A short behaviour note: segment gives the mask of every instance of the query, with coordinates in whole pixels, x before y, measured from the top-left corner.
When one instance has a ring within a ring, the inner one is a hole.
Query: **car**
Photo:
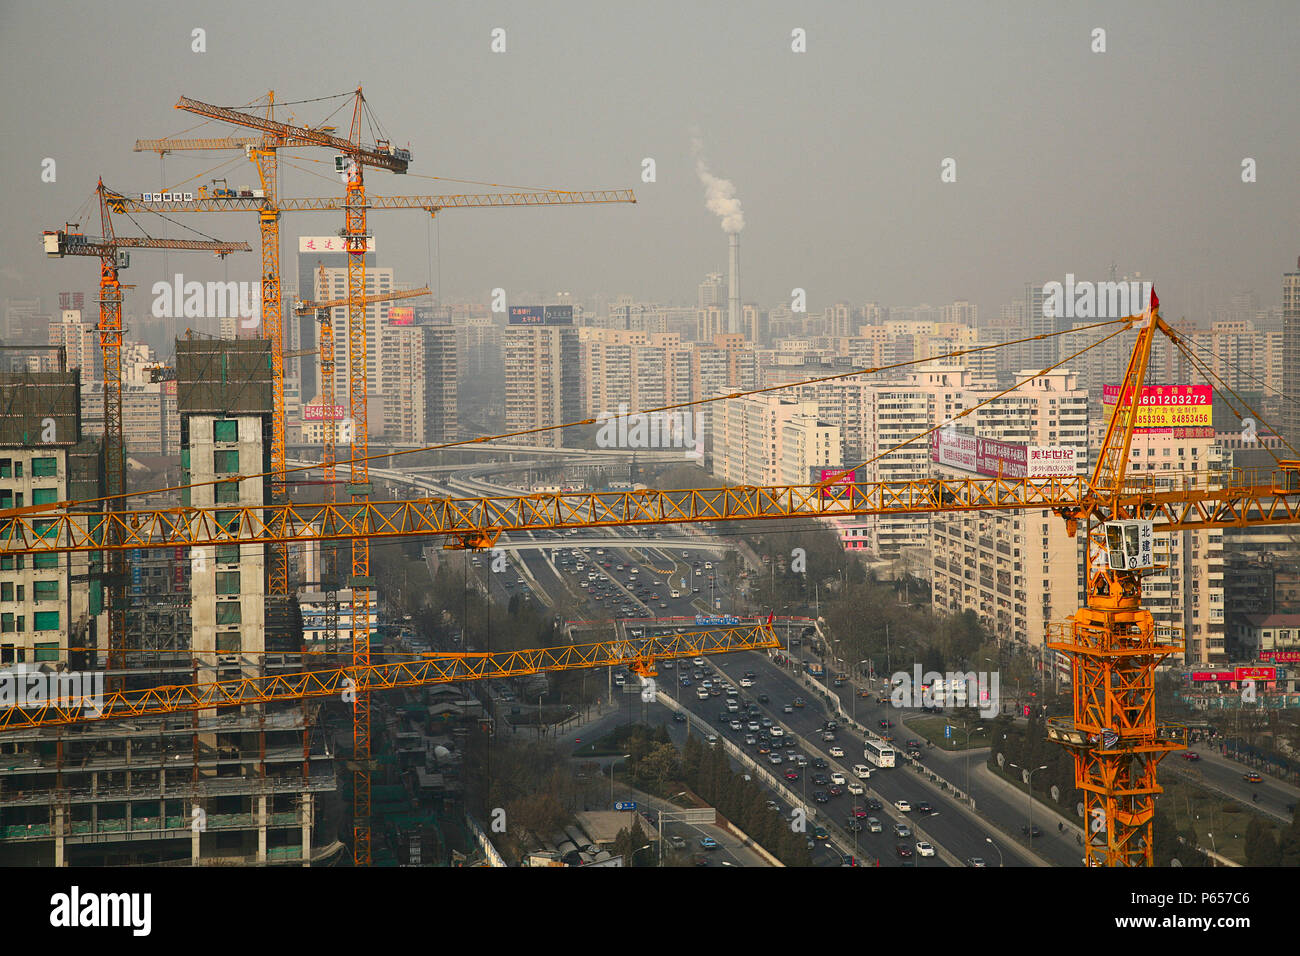
[[[918,750],[913,749],[906,751],[906,756],[911,759],[917,761],[922,760],[922,752]]]
[[[852,770],[855,776],[860,779],[869,779],[871,775],[871,771],[870,768],[863,764],[857,764],[853,766]]]
[[[793,713],[794,708],[792,704],[787,704],[783,706],[783,714],[789,714]]]
[[[1036,825],[1030,826],[1026,825],[1021,827],[1022,835],[1030,836],[1031,839],[1036,838],[1042,835],[1042,830]]]
[[[830,773],[830,781],[835,784],[842,786],[847,782],[844,774],[838,771]]]
[[[761,755],[766,755],[771,752],[771,748],[766,742],[760,741],[757,747],[757,753]]]
[[[864,819],[869,815],[864,807],[855,805],[851,810],[851,815],[855,818]]]
[[[918,841],[915,846],[918,856],[923,857],[934,857],[936,853],[934,846],[926,841]]]
[[[692,686],[692,679],[685,675],[680,676],[680,685],[683,687],[688,687]]]
[[[845,753],[842,747],[837,745],[829,748],[828,752],[832,757],[839,758],[845,758]]]
[[[749,746],[753,746],[757,744],[758,738],[754,734],[750,733],[745,736],[744,740],[745,744]]]
[[[754,720],[747,721],[747,730],[756,733],[760,731],[761,727],[758,721]]]
[[[907,813],[912,812],[912,806],[908,800],[905,799],[895,800],[894,805],[895,809],[902,813]]]
[[[1253,772],[1249,772],[1244,774],[1243,775],[1243,780],[1252,783],[1262,783],[1262,778],[1260,774]]]
[[[785,733],[784,729],[779,726],[773,726],[770,730],[771,736],[775,738],[783,737]]]
[[[710,865],[710,861],[707,856],[698,855],[694,859],[694,865],[698,867],[706,867]]]
[[[746,677],[741,679],[740,684],[741,688],[749,688],[755,685],[755,680],[751,678]]]
[[[814,784],[824,787],[830,785],[830,779],[827,774],[820,772],[813,774],[811,779]]]
[[[757,700],[762,704],[766,704],[770,702],[770,697],[766,694],[759,694]]]
[[[769,764],[778,765],[782,764],[784,759],[781,754],[773,752],[768,755]]]
[[[821,734],[822,741],[827,743],[834,742],[836,738],[835,733],[831,731],[823,731]]]
[[[738,732],[743,729],[741,722],[738,720],[731,720],[728,726],[733,731]]]
[[[818,757],[813,760],[814,769],[826,770],[829,766],[827,762],[824,758]]]
[[[883,806],[880,800],[873,798],[867,798],[865,804],[869,810],[878,812],[883,810]]]
[[[983,859],[979,857],[968,857],[965,862],[968,867],[983,868],[987,866],[987,865]]]
[[[858,820],[851,817],[845,822],[845,828],[850,832],[861,832],[864,828],[863,824]]]
[[[716,746],[718,743],[718,739],[716,735],[710,734],[706,738],[706,743],[711,746]]]
[[[906,749],[911,750],[918,750],[924,746],[920,741],[913,739],[908,739],[905,744]]]
[[[675,849],[685,849],[687,845],[686,839],[678,835],[674,835],[667,838],[669,844]]]
[[[771,718],[767,717],[763,717],[760,721],[762,727],[766,728],[770,728],[774,726],[774,722]]]
[[[673,719],[676,722],[685,722],[687,718],[683,712],[678,711],[674,712]]]
[[[794,769],[790,769],[785,772],[785,780],[794,782],[800,780],[800,775],[798,771]]]
[[[893,726],[892,722],[886,719],[879,720],[879,726],[883,729],[888,729]]]
[[[781,812],[780,804],[775,801],[769,799],[764,803],[767,809],[777,812]]]
[[[928,802],[923,801],[918,803],[917,803],[915,808],[918,813],[924,813],[926,814],[934,812],[932,805]]]
[[[824,842],[828,842],[830,838],[829,833],[825,827],[817,826],[814,830],[814,837],[817,841]]]
[[[692,660],[693,665],[701,668],[705,666],[705,659],[702,657],[697,657]]]
[[[912,847],[906,844],[898,844],[896,847],[896,852],[899,858],[904,859],[911,859],[914,855],[914,851]]]
[[[730,721],[730,717],[726,711],[723,711],[718,713],[718,722],[724,725],[728,725]]]
[[[699,844],[702,849],[709,851],[720,849],[720,845],[712,837],[705,836],[700,839]]]
[[[897,838],[904,838],[912,836],[912,832],[909,826],[904,823],[896,823],[894,826],[894,832]]]
[[[793,707],[797,708],[801,708],[805,707],[805,700],[801,697],[796,697],[793,702]]]
[[[713,697],[720,697],[722,694],[721,688],[715,686],[709,689],[709,695]]]
[[[818,790],[813,793],[814,800],[818,803],[828,803],[830,798],[826,791],[822,790]]]
[[[843,686],[844,682],[843,678],[836,677],[833,681],[833,686],[837,688]]]
[[[837,797],[842,796],[844,792],[844,788],[839,785],[833,785],[827,790],[831,797]]]
[[[1189,761],[1198,761],[1201,759],[1199,753],[1192,751],[1185,751],[1182,756]]]
[[[875,817],[867,817],[867,830],[872,833],[877,833],[882,832],[883,827],[879,819]]]
[[[847,792],[851,795],[859,796],[864,794],[865,790],[861,784],[856,781],[849,781],[846,786]]]

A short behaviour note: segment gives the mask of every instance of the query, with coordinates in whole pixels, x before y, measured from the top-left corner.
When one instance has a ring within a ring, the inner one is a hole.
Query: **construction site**
[[[694,188],[726,233],[727,278],[708,272],[696,308],[615,298],[588,309],[568,291],[451,305],[431,239],[419,285],[396,281],[386,221],[414,212],[425,229],[473,210],[641,214],[633,189],[518,187],[465,178],[477,191],[392,194],[421,171],[422,143],[388,133],[361,89],[224,105],[175,93],[184,131],[133,146],[163,173],[160,188],[89,179],[79,209],[50,208],[39,239],[44,262],[70,290],[99,280],[84,323],[80,293],[64,292],[58,318],[13,308],[48,324],[49,345],[3,345],[0,372],[0,866],[48,868],[393,867],[870,866],[1045,866],[1128,868],[1273,864],[1290,856],[1300,759],[1291,749],[1300,690],[1285,666],[1300,659],[1300,422],[1300,270],[1283,274],[1283,307],[1255,350],[1208,356],[1191,324],[1166,319],[1151,283],[1110,281],[1125,310],[1052,316],[1044,286],[1030,287],[1011,321],[980,324],[969,301],[889,320],[877,305],[761,309],[741,297],[738,199],[693,147]],[[172,262],[206,252],[226,279],[185,283]],[[316,196],[284,196],[287,171],[323,180]],[[1223,319],[1210,332],[1235,346],[1257,330]],[[131,337],[132,306],[162,348]],[[211,238],[233,234],[256,223],[257,243]],[[1167,303],[1192,295],[1161,284]]]

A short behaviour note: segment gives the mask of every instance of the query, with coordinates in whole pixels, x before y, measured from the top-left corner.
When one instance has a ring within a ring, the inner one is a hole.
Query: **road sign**
[[[944,735],[946,739],[951,739],[952,735],[953,727],[950,725],[945,725]]]
[[[614,809],[617,811],[635,811],[637,808],[637,803],[634,801],[619,801],[614,804]]]

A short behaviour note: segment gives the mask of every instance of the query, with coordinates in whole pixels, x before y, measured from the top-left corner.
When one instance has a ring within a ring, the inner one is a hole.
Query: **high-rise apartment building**
[[[818,419],[816,402],[793,402],[774,395],[758,395],[724,400],[714,404],[713,419],[712,470],[714,475],[727,483],[744,485],[807,484],[811,468],[834,468],[840,464],[840,430]]]
[[[573,327],[571,316],[549,318],[541,307],[513,307],[504,336],[505,420],[507,431],[544,428],[580,419],[582,399],[579,330]],[[518,443],[553,448],[564,446],[563,429],[553,429],[515,438]]]
[[[1281,427],[1291,447],[1300,450],[1300,256],[1297,260],[1297,271],[1284,273],[1282,289],[1282,386],[1286,399],[1282,404],[1285,420]]]

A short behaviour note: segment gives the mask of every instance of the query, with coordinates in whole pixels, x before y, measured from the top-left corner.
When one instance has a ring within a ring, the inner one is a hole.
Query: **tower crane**
[[[285,473],[282,339],[279,333],[278,219],[285,204],[274,201],[275,148],[279,145],[315,145],[333,149],[342,154],[335,163],[346,177],[344,242],[348,260],[348,300],[349,407],[353,428],[350,492],[354,501],[365,501],[369,495],[366,336],[363,308],[358,301],[365,289],[366,222],[368,205],[362,171],[367,165],[403,175],[412,159],[409,150],[394,147],[386,140],[363,144],[360,133],[365,99],[360,87],[355,91],[349,137],[338,137],[333,129],[304,127],[275,121],[269,108],[265,117],[181,96],[175,107],[209,118],[260,131],[272,141],[264,149],[247,147],[262,179],[263,197],[237,197],[260,200],[257,210],[262,223],[264,324],[271,317],[265,331],[273,337],[272,352],[273,394],[272,490],[283,490]],[[369,553],[366,539],[353,539],[351,583],[353,620],[365,620],[368,612]],[[366,771],[358,770],[354,779],[358,798],[357,823],[354,852],[357,862],[369,861],[369,783]],[[354,744],[359,768],[368,764],[370,734],[368,704],[365,695],[359,693],[354,714]],[[287,549],[273,548],[271,593],[287,593]],[[561,194],[565,203],[635,201],[629,190],[625,195]],[[363,666],[369,662],[369,636],[353,630],[353,665]],[[544,204],[518,198],[463,205],[515,205]],[[409,203],[435,214],[437,208],[427,203]]]
[[[129,249],[158,249],[212,252],[220,257],[235,251],[251,251],[247,243],[204,240],[183,240],[117,236],[114,231],[109,208],[109,193],[100,177],[96,187],[103,237],[91,238],[78,231],[79,226],[67,223],[63,230],[45,231],[43,237],[44,251],[48,257],[89,256],[100,258],[100,309],[98,331],[103,360],[104,386],[104,465],[110,509],[121,509],[125,490],[125,460],[122,413],[121,349],[123,330],[121,319],[122,287],[118,277],[119,271],[129,266]],[[124,554],[112,550],[106,557],[108,572],[108,670],[119,670],[124,664],[122,649],[125,643],[126,613]]]
[[[1300,460],[1279,460],[1275,471],[1128,476],[1124,473],[1152,342],[1157,331],[1178,344],[1180,335],[1162,320],[1154,294],[1150,309],[1128,320],[1139,332],[1117,405],[1091,476],[1044,478],[970,477],[848,482],[849,492],[827,495],[822,484],[488,496],[242,509],[235,520],[208,508],[145,509],[106,515],[107,532],[91,526],[84,515],[67,514],[68,502],[0,511],[0,537],[17,553],[427,536],[444,536],[455,547],[485,547],[507,532],[635,525],[989,511],[1055,510],[1073,533],[1083,524],[1089,545],[1086,604],[1048,645],[1072,658],[1074,716],[1049,720],[1049,737],[1072,750],[1077,782],[1088,796],[1091,835],[1086,860],[1090,865],[1148,866],[1154,857],[1151,830],[1158,760],[1185,745],[1185,729],[1155,719],[1154,670],[1176,648],[1156,632],[1150,614],[1141,607],[1141,572],[1152,565],[1143,548],[1151,533],[1300,523]],[[371,673],[354,660],[354,673]]]

